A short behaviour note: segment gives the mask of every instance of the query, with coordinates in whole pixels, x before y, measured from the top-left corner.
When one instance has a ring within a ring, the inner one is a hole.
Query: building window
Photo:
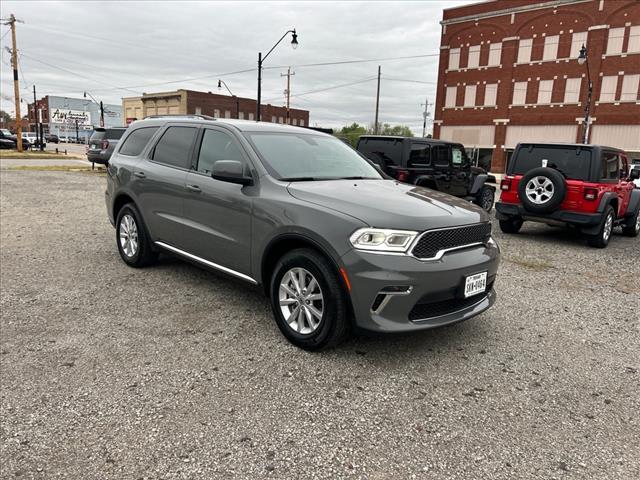
[[[238,118],[240,119],[244,119],[245,117],[245,116],[244,112],[241,112],[241,110],[238,114]]]
[[[638,98],[638,88],[640,84],[640,75],[636,74],[634,75],[627,75],[623,76],[622,91],[620,99],[622,101],[636,101]]]
[[[250,112],[248,115],[248,120],[254,120],[254,113]]]
[[[464,106],[467,107],[471,107],[475,106],[476,92],[476,85],[467,85],[465,88]]]
[[[284,120],[282,116],[281,115],[278,119],[278,123],[283,124],[284,122]]]
[[[231,111],[227,110],[225,110],[225,118],[231,118]]]
[[[519,41],[519,48],[518,52],[517,63],[528,63],[531,59],[532,39],[523,39]]]
[[[524,82],[515,82],[513,90],[513,102],[512,100],[513,105],[523,105],[526,103],[527,83],[526,81]]]
[[[553,87],[554,80],[542,80],[539,82],[538,99],[537,104],[550,104],[551,102]]]
[[[606,54],[609,55],[621,54],[622,50],[625,28],[621,27],[619,28],[613,28],[609,29],[609,33],[608,37]]]
[[[202,114],[202,110],[201,107],[195,107],[195,113],[196,115],[200,115]]]
[[[627,53],[640,53],[640,26],[631,26],[630,29],[630,34],[628,44]]]
[[[481,45],[474,45],[469,47],[469,51],[468,58],[467,68],[479,68],[480,51]]]
[[[301,119],[299,125],[302,127],[304,127],[305,123],[303,119]]]
[[[497,90],[498,84],[487,84],[485,88],[485,92],[484,105],[487,106],[495,106],[497,99]]]
[[[446,91],[445,102],[445,108],[452,108],[456,106],[457,88],[457,86],[450,86],[452,87],[447,87]]]
[[[603,76],[602,78],[599,102],[613,102],[615,99],[616,90],[617,86],[617,76]]]
[[[297,119],[295,118],[292,119],[292,124],[295,126],[297,126]]]
[[[449,58],[449,65],[448,69],[451,70],[458,70],[459,68],[460,52],[460,48],[453,48],[455,49],[450,49]]]
[[[566,80],[565,89],[564,99],[564,103],[578,103],[579,99],[581,84],[581,78],[570,78]]]
[[[500,65],[501,61],[501,54],[502,42],[490,44],[489,51],[488,66],[496,66]]]
[[[570,58],[577,59],[581,50],[582,46],[587,44],[587,36],[588,32],[575,32],[572,36],[572,41],[571,45]]]
[[[272,116],[271,119],[271,123],[277,123],[277,118],[276,116]]]
[[[214,117],[219,118],[220,116],[220,110],[218,109],[214,109]]]
[[[543,60],[555,60],[557,57],[558,46],[559,40],[559,35],[554,35],[552,36],[546,36],[544,41]]]

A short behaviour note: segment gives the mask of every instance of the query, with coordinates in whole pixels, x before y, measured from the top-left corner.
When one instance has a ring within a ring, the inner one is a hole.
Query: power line
[[[291,97],[299,97],[327,91],[347,87],[368,82],[377,79],[377,76],[343,84],[335,85],[328,87],[320,89],[304,92],[297,94],[291,95]],[[267,102],[279,99],[281,97],[276,97],[269,99],[263,101]]]

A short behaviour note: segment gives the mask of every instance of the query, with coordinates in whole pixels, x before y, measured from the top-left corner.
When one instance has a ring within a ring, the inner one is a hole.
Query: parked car
[[[12,134],[9,130],[5,129],[0,129],[0,149],[13,149],[17,148],[16,141],[17,143],[16,136]]]
[[[357,143],[357,150],[379,166],[386,174],[403,182],[426,187],[466,199],[482,207],[485,211],[490,212],[494,203],[496,187],[490,184],[496,184],[496,178],[481,168],[473,166],[465,151],[464,146],[458,143],[430,139],[388,136],[361,136]]]
[[[331,135],[291,126],[247,121],[184,116],[146,119],[132,123],[113,153],[107,169],[106,205],[110,219],[116,230],[116,243],[122,260],[132,268],[151,264],[160,252],[168,252],[206,268],[221,271],[247,283],[261,286],[271,301],[275,321],[286,338],[303,349],[318,349],[335,344],[346,337],[351,327],[382,332],[405,332],[432,328],[465,320],[491,307],[496,297],[493,287],[499,263],[499,248],[491,237],[491,224],[488,214],[475,205],[446,194],[384,178],[371,162]]]
[[[23,148],[39,148],[41,140],[40,140],[39,136],[37,136],[35,132],[22,132],[22,138]],[[46,148],[46,140],[43,144],[43,148]]]
[[[59,135],[59,142],[62,143],[69,143],[69,137],[65,135],[61,135],[60,137]]]
[[[517,146],[507,168],[507,176],[502,180],[500,201],[496,205],[497,215],[503,233],[517,233],[525,220],[547,223],[568,225],[576,228],[586,235],[590,246],[602,248],[607,247],[614,226],[621,226],[624,234],[635,238],[640,231],[640,190],[634,189],[633,181],[638,179],[640,170],[630,170],[627,153],[619,149],[597,145],[522,143]]]
[[[45,137],[45,141],[48,142],[57,144],[59,143],[59,139],[57,135],[55,134],[46,134]]]
[[[118,142],[126,130],[126,127],[119,127],[107,128],[97,127],[91,137],[89,141],[87,153],[87,159],[94,163],[107,164]]]

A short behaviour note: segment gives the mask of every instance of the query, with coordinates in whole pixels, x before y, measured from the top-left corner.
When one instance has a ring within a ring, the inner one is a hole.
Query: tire
[[[480,190],[477,195],[475,203],[488,213],[490,213],[493,207],[495,199],[495,190],[491,187],[484,185]]]
[[[313,351],[337,345],[348,337],[350,330],[350,312],[347,295],[335,269],[327,259],[314,250],[306,248],[292,250],[277,261],[272,274],[270,290],[270,298],[273,312],[277,325],[285,337],[293,344],[302,349]],[[298,317],[294,316],[295,311],[302,305],[302,311]],[[305,299],[305,295],[313,296],[313,299]],[[313,290],[303,289],[304,284]],[[286,302],[281,305],[281,298]],[[314,286],[312,278],[317,282]],[[296,289],[296,281],[300,288]],[[321,300],[316,297],[319,293]],[[285,314],[290,315],[285,319]]]
[[[116,225],[116,241],[119,253],[123,261],[128,265],[135,268],[140,268],[152,264],[157,258],[157,253],[153,251],[148,233],[141,216],[137,209],[133,203],[128,203],[123,206],[117,214]]]
[[[518,185],[518,193],[523,206],[529,211],[535,213],[550,213],[556,210],[560,206],[564,199],[566,194],[566,183],[563,175],[555,169],[546,167],[541,167],[530,170],[523,176]]]
[[[502,232],[510,234],[517,234],[520,230],[523,224],[522,218],[518,217],[512,217],[506,220],[499,220],[499,224]]]
[[[635,213],[635,215],[631,216],[623,226],[622,231],[623,235],[631,237],[637,237],[640,233],[640,208],[638,208]]]
[[[588,237],[588,243],[591,247],[598,248],[605,248],[609,243],[612,234],[614,221],[615,221],[615,213],[613,208],[609,205],[605,210],[601,224],[598,233],[595,235]]]

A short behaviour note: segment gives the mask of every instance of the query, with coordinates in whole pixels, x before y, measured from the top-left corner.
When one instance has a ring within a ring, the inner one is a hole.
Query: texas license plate
[[[465,280],[465,287],[464,294],[465,298],[484,292],[486,290],[487,272],[483,272],[469,276],[467,276]]]

